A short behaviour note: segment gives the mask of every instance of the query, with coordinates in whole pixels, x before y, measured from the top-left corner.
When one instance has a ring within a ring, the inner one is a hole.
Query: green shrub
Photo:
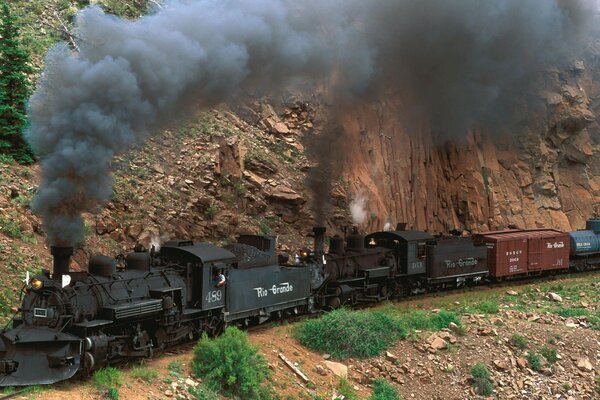
[[[194,355],[192,363],[192,369],[195,375],[211,388],[219,388],[225,396],[236,396],[246,399],[263,399],[267,397],[263,382],[269,375],[269,368],[264,356],[258,353],[258,348],[250,344],[246,333],[234,327],[228,327],[222,335],[213,339],[204,334],[194,349]]]
[[[545,346],[540,349],[540,354],[549,362],[547,363],[554,364],[558,359],[558,357],[556,349]]]
[[[154,381],[158,376],[158,372],[151,368],[139,366],[132,368],[131,375],[134,379],[138,379],[150,383]]]
[[[376,356],[386,349],[397,340],[405,338],[407,334],[407,329],[399,320],[379,311],[354,311],[343,308],[329,312],[320,318],[303,321],[294,331],[296,338],[305,346],[317,351],[332,354],[335,358],[344,359],[350,357],[366,358]]]
[[[209,205],[204,211],[204,216],[209,220],[213,220],[216,215],[218,211],[218,208],[214,205]]]
[[[595,388],[596,392],[600,394],[600,375],[598,376],[596,376],[595,381]]]
[[[122,380],[121,375],[119,370],[113,367],[109,367],[96,371],[93,376],[94,384],[99,391],[104,393],[110,400],[119,400],[118,386],[122,385]]]
[[[495,314],[499,312],[499,308],[497,302],[493,301],[482,301],[475,306],[476,310],[477,310],[482,313],[489,314]]]
[[[477,394],[484,396],[490,396],[493,392],[493,385],[491,381],[489,372],[484,364],[479,363],[472,366],[471,372],[473,379],[473,386]]]
[[[359,400],[358,396],[356,392],[350,383],[345,379],[341,377],[338,386],[338,394],[342,396],[343,396],[344,400]]]
[[[395,387],[384,379],[376,379],[373,383],[373,392],[369,400],[399,400],[401,399]]]
[[[523,350],[528,347],[528,340],[523,336],[517,333],[514,333],[511,338],[510,343],[515,347],[521,350]]]
[[[109,388],[107,392],[107,396],[109,400],[119,400],[119,393],[117,388]]]
[[[534,352],[530,351],[526,354],[526,358],[528,362],[529,367],[535,371],[540,371],[542,368],[542,364],[540,355]]]
[[[461,322],[457,314],[445,310],[441,310],[440,312],[432,315],[431,320],[431,327],[435,330],[441,330],[448,327],[451,322],[455,323],[457,326],[461,326]]]

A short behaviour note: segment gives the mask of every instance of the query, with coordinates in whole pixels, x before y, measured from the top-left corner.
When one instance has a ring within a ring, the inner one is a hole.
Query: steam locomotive
[[[377,232],[364,236],[354,231],[345,237],[335,236],[329,238],[329,251],[325,252],[325,228],[314,227],[314,249],[295,262],[275,252],[275,238],[271,236],[241,235],[235,244],[223,247],[189,241],[168,241],[157,251],[131,253],[116,259],[98,255],[90,259],[87,272],[69,271],[72,247],[52,247],[53,269],[36,276],[26,284],[20,309],[13,319],[11,329],[0,332],[0,386],[13,386],[55,383],[129,358],[151,357],[155,351],[196,338],[204,332],[217,336],[228,323],[243,326],[262,323],[270,319],[378,301],[427,290],[433,287],[445,287],[548,272],[560,272],[570,268],[583,269],[600,264],[600,220],[590,220],[587,230],[566,234],[555,230],[504,231],[465,237],[435,237],[426,232],[407,231],[400,227],[391,232]],[[224,285],[215,278],[225,276]]]

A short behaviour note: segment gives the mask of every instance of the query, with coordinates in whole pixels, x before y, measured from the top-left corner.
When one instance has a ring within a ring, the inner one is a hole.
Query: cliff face
[[[369,218],[364,229],[381,229],[385,223],[407,222],[409,227],[437,232],[459,227],[475,231],[499,229],[514,225],[520,228],[551,227],[568,230],[584,228],[586,219],[594,213],[600,197],[600,128],[596,116],[600,109],[600,79],[595,56],[575,62],[567,71],[548,70],[539,79],[539,90],[523,109],[523,124],[512,133],[501,135],[478,131],[469,133],[464,139],[448,141],[440,145],[423,122],[419,129],[404,111],[406,100],[395,95],[375,104],[354,105],[342,121],[349,139],[345,146],[349,160],[346,178],[351,184],[350,192],[367,194]]]

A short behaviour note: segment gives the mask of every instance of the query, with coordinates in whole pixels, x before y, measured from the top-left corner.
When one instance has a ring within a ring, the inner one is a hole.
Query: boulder
[[[337,376],[342,378],[346,378],[348,374],[348,369],[346,365],[339,363],[326,360],[327,361],[324,361],[325,365]]]
[[[553,292],[549,292],[547,295],[548,298],[553,301],[558,302],[562,302],[563,300],[561,296],[556,293]]]
[[[578,357],[576,361],[576,367],[582,371],[590,372],[593,371],[593,366],[587,357]]]
[[[294,205],[299,205],[304,204],[306,200],[299,194],[292,189],[283,185],[279,185],[271,189],[272,190],[265,195],[272,202],[277,202],[286,203]]]

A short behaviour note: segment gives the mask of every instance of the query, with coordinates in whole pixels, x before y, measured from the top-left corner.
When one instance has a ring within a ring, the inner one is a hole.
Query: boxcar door
[[[543,252],[542,243],[542,238],[529,238],[528,243],[528,271],[536,271],[542,269],[542,250]]]

